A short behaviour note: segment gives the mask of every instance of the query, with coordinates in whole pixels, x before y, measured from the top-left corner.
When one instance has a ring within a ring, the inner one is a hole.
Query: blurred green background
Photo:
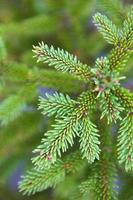
[[[55,91],[60,91],[64,93],[68,93],[73,97],[77,96],[82,90],[85,90],[86,86],[69,75],[56,72],[53,68],[49,68],[43,64],[37,64],[32,52],[32,45],[36,45],[42,41],[47,44],[62,48],[78,56],[81,61],[90,65],[93,65],[96,58],[107,54],[111,48],[104,40],[95,28],[92,22],[92,18],[93,14],[99,11],[108,16],[119,26],[122,24],[125,14],[133,0],[128,1],[112,0],[1,0],[0,3],[0,102],[0,119],[1,123],[0,132],[0,200],[28,200],[32,199],[41,200],[60,200],[67,199],[67,188],[60,192],[64,188],[60,186],[54,191],[50,189],[31,197],[23,196],[17,191],[17,184],[21,176],[31,165],[30,159],[32,156],[32,151],[37,145],[45,132],[51,124],[53,119],[49,119],[45,117],[37,110],[38,98],[39,95],[45,95],[45,92],[52,93]],[[124,200],[133,200],[133,191],[131,186],[133,183],[133,179],[131,175],[125,175],[120,169],[120,194],[119,199]],[[132,75],[132,62],[133,58],[131,58],[125,71],[128,78],[123,84],[132,91],[133,83],[131,79]]]

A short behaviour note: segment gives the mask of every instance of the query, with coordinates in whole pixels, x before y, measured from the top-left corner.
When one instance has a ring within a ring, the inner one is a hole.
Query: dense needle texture
[[[95,14],[93,18],[94,23],[106,42],[112,45],[112,49],[107,56],[97,58],[95,63],[92,67],[79,61],[77,57],[66,51],[59,48],[50,47],[42,42],[37,46],[33,46],[33,51],[38,62],[46,63],[57,70],[75,77],[87,84],[87,90],[82,92],[77,98],[73,99],[68,95],[56,92],[52,96],[47,94],[45,98],[39,96],[39,104],[38,108],[43,114],[49,117],[55,116],[55,124],[52,125],[51,129],[46,132],[39,145],[33,151],[35,154],[32,160],[34,168],[23,177],[19,185],[19,189],[25,194],[32,194],[50,187],[56,186],[59,182],[64,181],[65,177],[70,174],[78,171],[84,162],[88,167],[88,178],[81,183],[78,187],[75,199],[80,199],[84,200],[89,198],[96,200],[117,200],[118,195],[117,174],[116,161],[129,172],[133,172],[133,104],[132,106],[133,95],[126,89],[122,88],[120,81],[125,78],[122,73],[132,52],[133,36],[133,8],[131,7],[122,26],[118,28],[112,21],[105,16],[99,13]],[[115,122],[120,126],[118,131],[117,144],[112,149],[112,140],[111,127]],[[71,153],[66,152],[71,148],[74,152],[76,147],[78,151]],[[5,105],[1,105],[1,113]],[[79,145],[75,145],[75,141],[79,141]],[[117,149],[114,154],[114,148]]]

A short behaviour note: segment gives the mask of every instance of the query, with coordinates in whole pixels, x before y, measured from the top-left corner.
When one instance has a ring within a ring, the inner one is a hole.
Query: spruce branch
[[[0,108],[0,120],[2,125],[5,125],[12,121],[20,115],[22,111],[25,104],[26,103],[22,100],[20,98],[18,95],[13,95],[9,97],[1,103]]]
[[[117,176],[116,169],[112,164],[111,162],[106,162],[105,160],[101,162],[99,161],[100,163],[93,166],[93,171],[94,171],[85,181],[80,184],[78,189],[79,189],[82,196],[81,195],[81,199],[85,199],[85,200],[89,199],[87,198],[89,195],[90,199],[98,200],[117,200],[118,198],[118,187],[116,183],[116,178]]]
[[[119,77],[119,73],[117,73],[113,71],[110,69],[109,60],[107,57],[102,57],[97,59],[96,60],[95,67],[91,69],[93,75],[92,80],[94,81],[95,87],[94,91],[96,91],[98,92],[98,96],[96,97],[99,97],[103,92],[110,93],[110,90],[120,85],[120,80],[125,79],[124,75],[123,77]]]
[[[62,117],[69,114],[70,112],[71,114],[74,110],[75,101],[71,99],[68,95],[64,95],[61,93],[57,93],[57,92],[52,96],[51,96],[47,94],[46,93],[46,98],[40,97],[39,100],[39,105],[38,109],[41,110],[42,110],[42,114],[45,115],[51,116],[55,114],[58,116],[56,117]]]
[[[125,166],[126,171],[133,171],[133,118],[132,113],[128,113],[127,115],[122,121],[120,125],[120,128],[118,132],[118,145],[117,143],[118,149],[118,159],[120,164],[124,164]]]
[[[35,95],[35,88],[36,88],[34,84],[33,85],[29,84],[28,86],[24,86],[17,94],[12,95],[3,101],[0,106],[0,121],[2,125],[6,125],[14,120],[19,116],[20,116],[27,102],[31,100]]]
[[[63,72],[68,72],[76,76],[81,79],[86,80],[84,81],[89,81],[89,79],[91,75],[90,71],[90,67],[85,64],[83,64],[78,60],[76,56],[74,56],[66,51],[62,50],[58,49],[60,48],[54,49],[54,47],[53,46],[49,47],[45,44],[43,42],[38,44],[40,45],[38,46],[33,46],[33,51],[36,55],[34,56],[38,58],[38,60],[36,61],[41,62],[48,63],[49,66],[54,66],[57,70],[61,70]]]
[[[110,159],[106,157],[107,158],[103,157],[105,158],[101,158],[101,160],[93,164],[93,168],[91,168],[91,172],[86,180],[81,183],[78,187],[80,194],[80,199],[84,199],[87,200],[89,195],[90,199],[96,200],[107,200],[105,199],[112,200],[117,200],[118,198],[118,193],[117,176],[117,172],[116,168],[113,163]]]
[[[107,160],[108,159],[103,159],[99,164],[96,169],[96,184],[95,186],[96,190],[94,190],[94,193],[96,197],[95,199],[98,200],[117,200],[118,198],[118,193],[117,176],[117,172],[116,168],[112,162]]]
[[[17,119],[13,122],[11,123],[7,126],[2,127],[1,130],[2,130],[0,136],[0,148],[1,146],[0,155],[1,159],[3,158],[8,160],[9,158],[14,156],[17,155],[19,161],[19,156],[24,156],[27,151],[31,151],[31,150],[34,146],[35,145],[33,141],[33,144],[27,145],[28,141],[30,142],[31,138],[37,138],[38,128],[38,124],[40,124],[40,120],[41,120],[39,113],[38,114],[35,112],[27,112],[20,116],[22,117],[17,117]],[[21,122],[21,127],[20,125]],[[26,144],[24,143],[27,142]],[[9,163],[10,165],[10,160]],[[1,162],[0,164],[1,166]]]
[[[65,170],[63,168],[63,164],[61,160],[58,160],[55,165],[50,168],[51,169],[45,170],[47,169],[41,170],[32,169],[31,171],[28,171],[26,175],[22,177],[22,180],[20,184],[19,185],[19,189],[21,193],[22,191],[24,195],[27,194],[29,195],[34,194],[37,192],[43,191],[49,187],[53,187],[58,183],[64,180],[65,176]]]
[[[131,55],[132,51],[128,45],[128,42],[120,42],[110,53],[108,57],[109,61],[110,67],[112,70],[120,71],[125,67],[130,55]]]
[[[95,188],[94,188],[96,184],[96,178],[94,175],[92,179],[92,177],[88,177],[88,179],[84,181],[78,186],[79,192],[79,196],[80,198],[78,199],[88,200],[88,196],[89,198],[89,200],[94,199],[96,199],[95,192],[94,193]]]
[[[133,93],[132,93],[128,90],[124,88],[120,87],[117,87],[113,89],[112,92],[118,99],[122,107],[125,108],[124,112],[129,113],[127,112],[132,112],[133,108]]]
[[[119,119],[121,120],[122,119],[120,115],[121,113],[124,109],[120,104],[117,97],[111,94],[111,93],[104,92],[100,95],[101,97],[99,99],[101,111],[102,111],[101,119],[105,116],[107,117],[108,121],[108,123],[110,123],[114,121],[116,124],[116,120]]]
[[[127,12],[127,16],[123,24],[123,29],[121,31],[122,36],[120,37],[122,37],[124,41],[128,43],[127,45],[130,47],[132,45],[133,41],[133,7],[132,5],[128,13]]]
[[[76,107],[76,108],[73,114],[74,114],[75,117],[80,120],[80,119],[85,117],[88,116],[89,112],[89,110],[91,110],[95,107],[96,103],[96,94],[97,93],[93,92],[85,91],[87,92],[82,92],[80,96],[77,99],[75,107]]]
[[[94,23],[97,27],[99,31],[103,36],[106,41],[110,44],[117,45],[119,41],[119,31],[116,26],[112,23],[113,22],[109,20],[106,16],[99,13],[98,13],[94,15],[93,20],[94,18]]]
[[[50,187],[55,187],[56,185],[64,180],[65,176],[70,174],[78,172],[79,169],[84,166],[84,160],[81,159],[81,155],[79,151],[75,151],[77,152],[74,152],[69,155],[65,156],[65,157],[63,160],[57,159],[56,163],[49,168],[45,168],[41,170],[33,169],[27,172],[25,176],[23,176],[21,181],[19,184],[19,190],[24,193],[22,194],[26,194],[30,195],[41,191]]]
[[[46,132],[41,142],[34,151],[35,155],[32,161],[34,164],[34,169],[25,176],[20,184],[20,190],[26,193],[31,194],[37,191],[41,191],[47,187],[54,186],[65,178],[65,174],[75,170],[77,159],[62,161],[59,158],[68,150],[69,146],[73,146],[77,136],[79,137],[81,157],[86,159],[89,163],[93,163],[94,173],[91,173],[89,178],[81,185],[80,189],[81,193],[79,198],[83,199],[87,199],[88,191],[92,194],[92,198],[96,200],[117,200],[117,172],[114,159],[112,159],[113,155],[112,150],[113,145],[111,142],[112,138],[111,134],[107,132],[108,126],[105,130],[105,124],[106,122],[110,123],[115,122],[119,119],[121,122],[118,139],[118,158],[120,163],[124,164],[126,171],[133,170],[133,161],[132,108],[132,94],[125,89],[121,88],[119,81],[125,77],[119,77],[121,68],[125,66],[132,51],[133,33],[133,12],[131,7],[131,11],[128,14],[122,28],[118,29],[107,17],[98,13],[94,17],[94,21],[106,41],[114,46],[108,57],[102,57],[97,59],[94,67],[90,68],[87,64],[83,64],[74,56],[65,51],[58,48],[55,50],[53,46],[49,47],[43,43],[39,43],[39,46],[33,46],[33,51],[39,62],[41,61],[63,72],[68,72],[73,75],[86,82],[89,89],[89,91],[83,92],[76,100],[72,100],[69,96],[61,93],[56,93],[52,96],[46,94],[46,99],[40,97],[39,109],[41,109],[43,114],[50,116],[55,115],[56,117],[55,124],[51,126],[53,129]],[[95,124],[101,115],[101,123],[97,123],[97,126],[91,122],[91,114],[95,107],[99,112],[95,119]],[[126,116],[122,122],[121,113],[125,113]]]
[[[76,103],[77,107],[77,111],[76,111],[78,114],[79,110],[82,114],[82,115],[86,113],[84,113],[86,109],[86,111],[89,109],[91,109],[95,106],[96,102],[96,94],[95,92],[85,91],[84,93],[83,91],[77,99]]]
[[[95,178],[94,192],[95,198],[93,199],[100,200],[107,200],[105,199],[113,200],[117,200],[118,198],[118,189],[119,187],[117,181],[118,178],[116,165],[114,161],[114,158],[112,146],[113,142],[112,140],[112,136],[110,132],[111,131],[111,127],[108,125],[105,126],[105,122],[107,121],[107,118],[102,120],[102,123],[98,124],[100,123],[97,124],[98,127],[101,140],[100,145],[101,152],[99,161],[94,165],[93,170],[94,172],[91,177],[92,179]]]
[[[17,42],[19,42],[20,45],[22,43],[20,42],[22,37],[25,38],[33,37],[34,36],[38,36],[42,34],[45,34],[51,33],[51,31],[55,31],[57,27],[57,18],[50,15],[48,16],[47,17],[46,12],[45,14],[37,15],[33,17],[33,16],[20,22],[10,23],[5,24],[1,24],[1,28],[0,33],[4,39],[6,41],[12,43],[12,41],[10,40],[10,36],[15,34]],[[42,30],[42,27],[47,27],[47,30],[45,30],[45,33],[44,32],[44,30]],[[12,45],[14,44],[10,44]]]
[[[64,73],[64,74],[59,71],[56,71],[56,74],[54,69],[48,69],[50,70],[44,69],[38,69],[37,67],[29,68],[28,67],[25,63],[20,63],[12,61],[7,62],[7,59],[5,63],[1,66],[0,67],[0,72],[1,76],[4,76],[4,79],[7,83],[8,85],[10,80],[10,82],[14,82],[16,84],[26,84],[28,83],[41,85],[45,87],[52,88],[56,89],[54,90],[59,90],[63,92],[70,93],[75,92],[77,88],[78,88],[81,93],[84,82],[78,81],[74,77],[69,75],[70,74]],[[44,78],[45,76],[45,80]],[[65,85],[64,83],[65,81]]]
[[[97,98],[100,104],[99,105],[100,108],[102,112],[101,118],[104,118],[102,117],[107,116],[108,122],[109,123],[113,121],[116,122],[117,119],[121,119],[120,114],[123,110],[124,110],[122,106],[120,105],[119,100],[112,92],[113,89],[119,87],[120,83],[118,82],[126,77],[119,77],[119,73],[117,73],[113,71],[110,69],[109,60],[107,57],[101,57],[96,60],[96,63],[94,68],[92,68],[92,72],[94,75],[93,79],[95,84],[95,89],[93,90],[98,92]]]
[[[121,30],[118,30],[114,24],[105,16],[98,13],[94,15],[94,22],[96,25],[99,31],[103,36],[108,43],[116,45],[115,46],[108,57],[109,61],[110,69],[114,69],[119,70],[125,66],[131,53],[132,53],[132,48],[131,50],[133,39],[133,8],[131,8],[131,9],[127,15],[127,19],[124,21],[123,26]]]
[[[61,152],[66,152],[67,148],[68,150],[69,145],[72,146],[74,142],[74,139],[77,133],[78,129],[78,123],[77,119],[70,117],[66,117],[68,118],[64,118],[64,120],[56,120],[56,124],[54,125],[53,126],[53,130],[49,130],[45,135],[46,138],[43,138],[40,145],[34,150],[34,153],[39,153],[39,155],[33,158],[32,161],[35,165],[38,168],[42,169],[45,167],[50,167],[52,163],[55,163],[57,159],[57,156],[61,157]]]
[[[77,134],[79,136],[80,123],[80,119],[86,117],[88,114],[90,107],[93,107],[95,102],[95,95],[92,93],[87,91],[82,93],[77,100],[76,105],[73,107],[75,108],[71,115],[63,117],[63,119],[60,119],[56,120],[56,124],[54,125],[53,126],[53,130],[48,131],[45,135],[45,137],[42,141],[40,145],[34,150],[34,153],[40,154],[36,156],[32,159],[32,161],[36,167],[42,168],[47,167],[45,166],[50,167],[51,164],[55,162],[58,156],[60,157],[63,151],[64,153],[68,148],[70,144],[71,147],[74,143],[74,139]]]
[[[127,18],[124,23],[123,26],[123,27],[120,32],[120,40],[116,47],[113,49],[112,50],[108,58],[109,58],[110,67],[112,70],[114,69],[119,71],[124,68],[128,60],[130,55],[131,55],[133,51],[132,52],[133,35],[133,6],[127,15]]]
[[[95,159],[99,160],[100,149],[99,146],[100,142],[99,141],[99,136],[98,131],[95,125],[91,122],[89,118],[84,118],[81,122],[80,144],[80,148],[83,156],[81,157],[85,158],[86,157],[89,163],[95,162],[94,161]]]

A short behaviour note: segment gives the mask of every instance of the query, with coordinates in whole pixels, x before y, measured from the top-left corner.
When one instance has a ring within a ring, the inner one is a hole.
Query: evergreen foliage
[[[128,113],[126,117],[125,117],[121,123],[120,128],[118,134],[119,134],[118,137],[118,158],[120,163],[124,163],[125,164],[125,168],[127,171],[131,170],[132,172],[133,168],[133,120],[132,113]]]
[[[99,136],[97,132],[98,132],[98,131],[93,123],[87,118],[86,118],[82,120],[81,125],[81,133],[79,133],[80,135],[80,148],[83,155],[83,159],[84,158],[86,157],[89,163],[93,163],[95,159],[98,159],[99,161],[99,155],[100,151],[99,146],[100,143],[98,138]]]
[[[81,63],[81,62],[77,60],[77,57],[70,54],[67,51],[61,50],[58,48],[56,51],[52,45],[50,48],[42,42],[42,43],[39,44],[39,46],[33,46],[34,50],[33,51],[36,55],[38,58],[37,62],[43,61],[44,63],[48,63],[50,67],[51,66],[54,66],[57,70],[61,70],[63,72],[68,72],[79,77],[80,78],[86,80],[90,77],[90,71],[88,66]]]
[[[94,22],[96,25],[99,31],[103,36],[108,43],[111,44],[117,45],[117,44],[119,41],[119,29],[118,31],[116,27],[113,23],[112,25],[112,21],[109,20],[106,16],[102,15],[99,13],[97,13],[94,17]]]
[[[39,105],[38,109],[40,110],[40,109],[44,110],[42,112],[42,114],[46,115],[51,116],[55,114],[58,116],[56,117],[60,116],[60,117],[67,114],[68,116],[68,113],[73,113],[71,112],[75,110],[74,109],[75,101],[71,99],[68,95],[64,96],[61,92],[60,94],[56,93],[52,96],[51,96],[47,94],[46,95],[47,99],[45,99],[42,97],[40,97],[39,101]]]
[[[132,121],[133,105],[133,95],[130,90],[124,88],[125,74],[127,78],[132,76],[131,70],[133,58],[133,7],[128,4],[123,4],[122,0],[85,0],[67,1],[69,0],[55,1],[50,0],[44,1],[37,1],[33,0],[27,1],[23,0],[17,1],[13,0],[9,4],[8,0],[0,3],[0,102],[0,199],[18,200],[43,199],[66,200],[119,200],[123,199],[132,200],[133,152],[133,125]],[[10,178],[12,174],[20,166],[21,170],[27,171],[20,181],[17,192],[8,196],[7,192],[4,193],[3,187],[7,188],[7,182]],[[46,42],[41,42],[37,45],[38,42],[42,40]],[[33,158],[31,163],[29,157]],[[32,58],[34,53],[35,60]],[[31,50],[33,44],[33,53]]]
[[[103,127],[106,126],[108,127],[107,122],[111,127],[112,122],[116,122],[121,121],[118,133],[118,159],[120,164],[124,164],[126,171],[133,171],[133,135],[132,114],[133,110],[132,103],[132,96],[130,92],[120,86],[120,80],[126,77],[121,77],[119,66],[124,67],[131,53],[133,29],[133,8],[131,8],[125,20],[121,29],[116,27],[107,17],[98,13],[94,15],[94,22],[100,32],[108,43],[113,44],[113,48],[107,57],[102,57],[97,59],[94,67],[91,67],[86,64],[82,64],[76,57],[66,51],[54,48],[53,46],[49,47],[43,43],[39,43],[39,46],[35,46],[33,51],[38,62],[48,63],[49,66],[54,66],[58,71],[67,72],[84,81],[87,82],[89,89],[81,94],[77,99],[73,100],[67,95],[60,93],[56,93],[52,96],[46,94],[46,98],[40,97],[39,102],[39,107],[42,111],[42,114],[50,116],[54,115],[56,116],[55,123],[52,127],[52,129],[46,132],[39,146],[33,151],[36,155],[31,159],[34,164],[34,169],[25,175],[19,185],[20,191],[22,191],[26,194],[33,194],[44,189],[51,186],[55,186],[58,182],[63,181],[65,177],[64,165],[64,161],[58,159],[69,149],[69,146],[74,146],[74,141],[79,137],[81,155],[80,160],[83,161],[87,159],[88,163],[92,164],[93,169],[88,179],[83,182],[79,187],[79,196],[74,198],[85,199],[90,193],[90,198],[98,200],[114,200],[118,199],[117,178],[116,162],[114,162],[112,146],[112,135]],[[93,112],[99,111],[97,118],[94,124],[93,113]],[[70,171],[71,166],[68,161],[68,167]],[[123,120],[123,114],[127,115]],[[73,163],[72,166],[77,164]],[[76,156],[74,159],[78,159]],[[72,159],[71,154],[69,155]]]
[[[25,192],[23,193],[33,194],[37,192],[37,191],[41,191],[47,188],[48,187],[55,187],[55,185],[63,181],[64,181],[65,176],[70,173],[74,173],[78,171],[81,166],[82,164],[83,166],[83,160],[81,159],[81,155],[78,151],[73,153],[72,153],[64,158],[65,159],[61,160],[58,159],[56,163],[50,168],[46,170],[47,169],[43,169],[39,170],[33,169],[33,170],[28,172],[23,183],[23,185],[21,189],[20,190]]]

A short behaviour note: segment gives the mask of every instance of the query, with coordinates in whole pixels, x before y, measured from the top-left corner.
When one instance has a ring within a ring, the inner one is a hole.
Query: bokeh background
[[[93,66],[95,59],[99,56],[103,56],[107,54],[112,47],[108,45],[97,31],[92,22],[92,18],[93,14],[99,11],[109,16],[111,20],[119,26],[122,24],[126,10],[133,2],[132,0],[62,0],[0,0],[0,120],[1,124],[0,131],[0,200],[42,200],[46,199],[51,200],[67,200],[67,188],[60,197],[61,186],[54,191],[52,189],[42,192],[31,197],[23,196],[18,191],[17,185],[21,175],[31,167],[32,150],[36,147],[45,132],[49,127],[53,120],[43,116],[37,109],[38,97],[40,95],[45,97],[46,92],[51,94],[55,91],[59,91],[67,93],[73,97],[77,96],[83,89],[84,91],[86,87],[82,82],[79,82],[69,75],[59,73],[43,64],[37,64],[32,52],[32,45],[37,45],[39,41],[62,48],[78,56],[81,61]],[[120,194],[119,199],[124,200],[133,200],[133,191],[131,185],[133,185],[133,177],[129,174],[125,175],[120,169]],[[123,85],[133,91],[132,70],[131,70],[133,58],[131,58],[125,71],[127,78]]]

